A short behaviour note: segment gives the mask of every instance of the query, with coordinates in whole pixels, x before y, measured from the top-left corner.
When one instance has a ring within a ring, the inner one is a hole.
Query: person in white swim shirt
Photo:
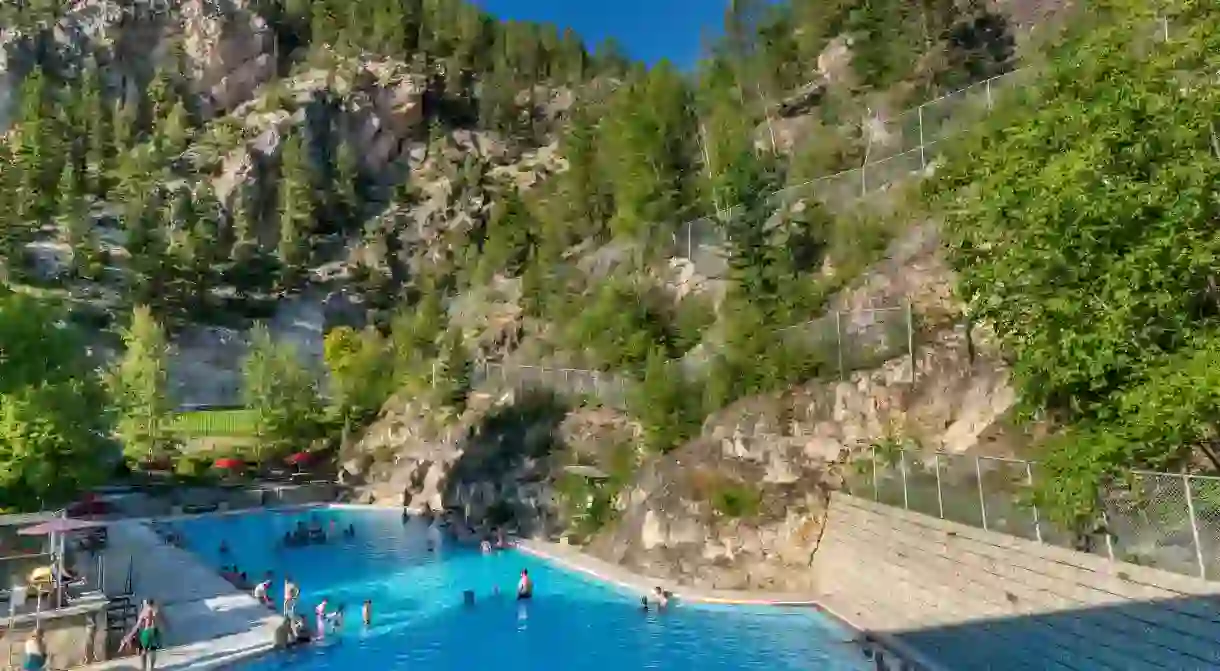
[[[255,585],[253,589],[253,595],[256,600],[265,605],[271,605],[272,601],[269,595],[273,580],[269,572],[264,580]]]

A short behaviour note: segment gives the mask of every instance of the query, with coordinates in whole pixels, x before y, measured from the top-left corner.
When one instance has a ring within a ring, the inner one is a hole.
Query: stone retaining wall
[[[1209,669],[1220,668],[1220,585],[986,531],[835,493],[832,497],[825,530],[812,566],[823,605],[862,629],[883,632],[950,669],[1017,668],[1044,669]]]

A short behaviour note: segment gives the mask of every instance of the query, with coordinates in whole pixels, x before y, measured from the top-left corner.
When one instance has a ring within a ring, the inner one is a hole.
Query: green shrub
[[[761,505],[761,495],[756,489],[737,483],[724,482],[718,485],[712,494],[711,501],[714,510],[727,517],[734,518],[754,517],[759,513]]]
[[[178,457],[174,464],[174,475],[184,479],[191,480],[212,479],[215,474],[212,467],[214,460],[214,456],[201,454],[183,454]]]
[[[665,453],[679,446],[697,434],[707,413],[704,403],[704,395],[701,383],[691,380],[673,363],[668,360],[661,349],[656,348],[650,356],[643,376],[631,389],[627,401],[628,410],[644,427],[644,446],[655,453]]]

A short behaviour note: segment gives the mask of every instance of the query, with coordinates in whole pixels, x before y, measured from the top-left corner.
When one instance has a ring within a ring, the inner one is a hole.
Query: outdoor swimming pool
[[[273,599],[280,600],[285,572],[302,587],[300,612],[310,614],[323,595],[333,604],[347,605],[344,629],[322,642],[253,659],[235,667],[248,671],[331,669],[464,671],[483,668],[511,671],[568,670],[576,667],[622,671],[645,669],[736,671],[751,669],[853,671],[869,669],[848,632],[814,610],[684,604],[662,613],[640,611],[638,597],[516,551],[506,551],[484,556],[476,548],[448,545],[429,553],[423,521],[403,522],[397,512],[346,508],[201,517],[175,523],[187,536],[191,547],[212,567],[234,562],[254,580],[270,569],[276,577]],[[276,550],[276,542],[300,520],[306,520],[316,515],[327,528],[333,519],[338,529],[355,524],[355,540],[338,538],[327,544]],[[519,572],[525,567],[536,581],[533,601],[520,604],[512,597]],[[373,624],[367,630],[360,621],[360,606],[366,598],[373,600]],[[463,605],[463,590],[477,593],[474,607]],[[222,560],[219,548],[222,538],[231,547],[230,555]]]

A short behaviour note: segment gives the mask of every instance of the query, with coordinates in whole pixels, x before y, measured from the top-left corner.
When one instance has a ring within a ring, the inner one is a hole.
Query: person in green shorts
[[[154,600],[149,599],[145,603],[135,625],[133,632],[140,648],[141,668],[150,671],[155,670],[157,651],[162,647],[161,634],[164,627],[164,621]]]

